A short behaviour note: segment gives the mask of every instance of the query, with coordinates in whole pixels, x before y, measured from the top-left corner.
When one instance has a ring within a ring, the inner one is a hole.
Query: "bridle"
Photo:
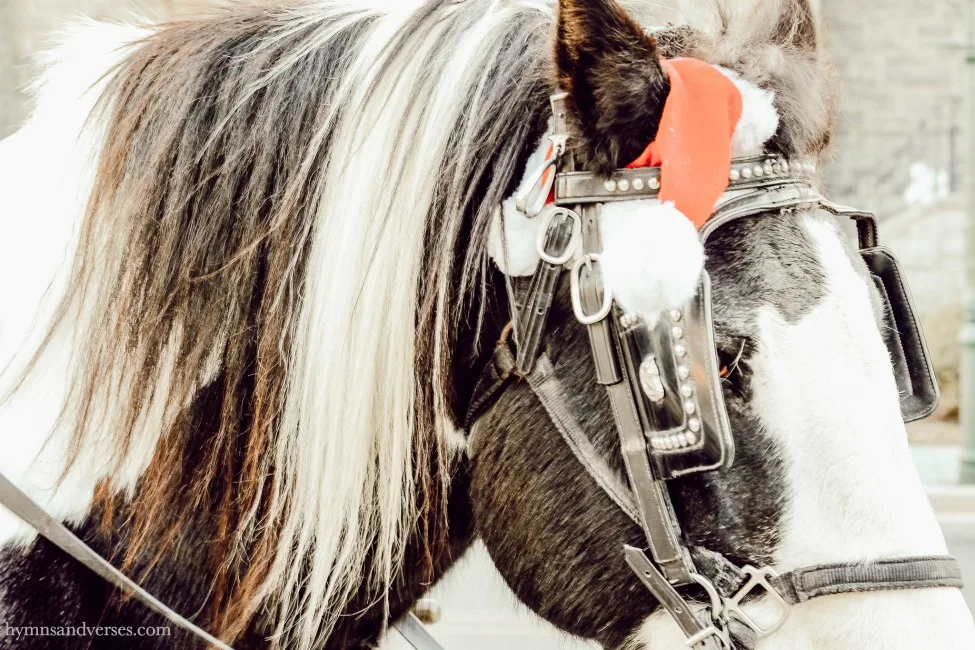
[[[531,173],[531,179],[553,178],[555,207],[541,213],[537,249],[540,260],[522,301],[511,300],[515,352],[504,335],[478,384],[467,420],[472,455],[477,453],[478,421],[516,377],[526,381],[580,464],[617,506],[642,528],[648,551],[624,545],[625,561],[685,633],[688,647],[704,650],[750,650],[785,624],[793,605],[826,595],[870,591],[963,586],[958,562],[950,556],[910,557],[863,563],[838,563],[802,568],[780,575],[771,567],[738,566],[721,554],[686,543],[665,483],[670,478],[729,468],[734,460],[734,445],[723,398],[712,330],[709,279],[705,273],[696,297],[684,308],[654,318],[622,311],[600,273],[600,208],[611,201],[657,198],[660,186],[660,169],[621,169],[608,178],[576,169],[567,145],[566,94],[552,96],[554,160],[546,160],[558,174]],[[822,197],[811,184],[815,170],[812,161],[767,155],[733,161],[729,188],[699,235],[704,242],[726,224],[742,219],[816,208],[856,222],[861,254],[880,293],[891,334],[887,341],[901,393],[901,413],[908,422],[930,414],[939,399],[937,384],[910,295],[891,252],[878,245],[875,215],[835,204]],[[540,350],[547,319],[564,266],[574,258],[569,274],[574,317],[587,328],[597,383],[608,392],[626,471],[627,483],[608,467],[573,414],[550,358]],[[745,601],[763,594],[779,605],[777,621],[762,626],[741,609]],[[681,590],[697,586],[707,597],[698,612]],[[549,186],[529,187],[518,197],[520,208],[530,206],[529,194],[548,196]]]
[[[753,650],[759,641],[783,626],[793,605],[826,595],[855,592],[963,586],[958,562],[950,556],[908,557],[864,564],[840,563],[801,568],[779,576],[771,567],[738,566],[719,553],[686,544],[665,483],[671,478],[730,467],[734,460],[734,444],[722,394],[711,319],[710,286],[706,272],[696,297],[683,309],[667,313],[653,324],[643,315],[624,314],[600,276],[600,207],[607,202],[656,197],[660,186],[660,169],[617,169],[609,179],[574,169],[574,159],[567,149],[566,94],[552,96],[554,159],[533,174],[536,200],[521,195],[518,202],[526,208],[554,186],[555,208],[544,211],[537,243],[540,260],[521,305],[512,300],[512,322],[478,380],[464,425],[469,434],[470,455],[477,454],[478,423],[512,382],[520,378],[530,386],[577,460],[615,504],[644,531],[648,550],[624,545],[625,561],[686,634],[688,647],[703,650]],[[812,163],[775,156],[732,161],[729,189],[700,233],[703,242],[730,221],[785,211],[816,208],[856,221],[862,255],[881,294],[888,323],[888,345],[901,394],[901,412],[908,422],[929,415],[938,401],[938,387],[909,292],[891,251],[877,245],[875,215],[830,203],[812,187]],[[607,466],[567,404],[565,391],[541,345],[559,281],[574,258],[569,271],[573,312],[588,330],[597,383],[607,390],[620,440],[628,484]],[[4,476],[0,474],[0,503],[56,546],[114,586],[195,637],[220,650],[234,650],[165,605],[109,563]],[[416,650],[443,650],[415,616],[410,614],[394,626]],[[775,624],[762,626],[741,609],[743,602],[762,593],[780,605],[781,613]],[[681,588],[698,587],[708,599],[697,611]]]

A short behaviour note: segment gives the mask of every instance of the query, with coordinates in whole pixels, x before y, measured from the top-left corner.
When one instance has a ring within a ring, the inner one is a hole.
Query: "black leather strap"
[[[519,374],[526,375],[532,371],[539,353],[545,328],[563,266],[544,259],[541,259],[531,279],[525,303],[519,314],[518,325],[516,364]],[[565,212],[551,221],[545,236],[544,247],[547,254],[553,258],[562,257],[573,243],[573,229],[579,227],[577,214]]]
[[[611,316],[587,324],[597,375],[597,382],[606,386],[621,445],[621,449],[631,488],[636,500],[641,521],[653,558],[667,580],[676,585],[690,584],[695,567],[681,539],[680,527],[664,482],[655,477],[647,454],[645,438],[632,393],[633,387],[622,374],[617,357],[619,353]],[[603,286],[598,268],[584,266],[579,269],[578,284],[579,297],[583,311],[587,314],[599,313],[604,298],[603,292],[610,290]],[[586,233],[586,226],[598,226],[598,220],[583,220],[584,252],[587,256],[598,252],[589,248],[599,240],[598,233]],[[579,210],[584,214],[597,208],[580,205]]]

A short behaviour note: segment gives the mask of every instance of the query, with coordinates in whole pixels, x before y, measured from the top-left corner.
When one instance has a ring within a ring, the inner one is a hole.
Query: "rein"
[[[220,640],[187,619],[159,600],[116,568],[59,521],[54,518],[5,476],[0,473],[0,504],[32,527],[44,538],[107,582],[188,633],[218,650],[235,650],[232,646]],[[392,625],[414,650],[444,650],[429,632],[418,618],[412,612]]]
[[[659,197],[660,168],[616,170],[608,179],[589,172],[576,172],[571,154],[566,154],[565,94],[552,96],[554,156],[543,163],[545,186],[525,190],[545,197],[554,185],[555,207],[542,217],[536,247],[540,259],[521,309],[511,300],[517,353],[513,353],[504,335],[477,384],[464,427],[471,433],[470,454],[476,454],[477,422],[515,377],[524,378],[580,464],[615,504],[643,530],[649,551],[624,545],[624,559],[649,591],[671,615],[687,637],[687,646],[700,650],[748,650],[786,624],[792,606],[825,595],[874,591],[963,586],[959,564],[950,556],[909,557],[863,563],[837,563],[802,568],[780,575],[771,567],[738,566],[719,553],[686,544],[665,481],[688,473],[726,468],[733,463],[733,446],[714,356],[709,281],[705,272],[699,299],[689,309],[670,311],[669,350],[677,361],[680,391],[685,423],[660,435],[657,418],[647,413],[646,400],[662,402],[666,392],[658,357],[642,355],[630,332],[643,326],[640,317],[622,313],[600,274],[600,206],[611,201]],[[861,253],[875,277],[885,273],[891,284],[891,311],[902,340],[898,341],[915,402],[901,405],[905,420],[928,414],[939,394],[909,293],[899,275],[892,253],[877,246],[876,220],[872,214],[828,202],[810,184],[815,169],[811,162],[763,156],[733,161],[729,188],[700,232],[702,242],[728,222],[761,214],[815,208],[856,221]],[[538,352],[563,266],[575,257],[570,273],[572,307],[577,320],[587,327],[595,368],[595,381],[608,392],[626,470],[628,485],[605,463],[574,416],[548,356]],[[779,605],[779,615],[772,625],[759,624],[741,609],[742,602],[762,594]],[[704,590],[708,601],[698,613],[678,589],[690,585]],[[710,455],[698,453],[689,466],[667,460],[710,446]]]

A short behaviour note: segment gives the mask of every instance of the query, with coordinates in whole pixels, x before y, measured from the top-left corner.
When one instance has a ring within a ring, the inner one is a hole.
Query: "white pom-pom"
[[[719,66],[715,66],[735,84],[742,96],[742,114],[734,132],[732,142],[733,157],[745,157],[764,154],[764,144],[773,137],[778,129],[779,117],[774,104],[774,92],[765,90],[742,78],[738,73]]]
[[[540,259],[536,247],[537,232],[543,220],[540,216],[530,219],[516,209],[514,197],[503,202],[500,210],[496,212],[490,227],[488,246],[488,253],[500,270],[509,277],[521,277],[533,275]],[[502,218],[504,225],[503,234],[501,229]]]
[[[601,217],[601,235],[603,244],[602,267],[605,281],[612,291],[617,302],[628,313],[640,312],[652,322],[664,310],[683,307],[696,291],[704,266],[705,255],[697,230],[690,220],[670,202],[661,204],[654,200],[609,203],[603,206]]]

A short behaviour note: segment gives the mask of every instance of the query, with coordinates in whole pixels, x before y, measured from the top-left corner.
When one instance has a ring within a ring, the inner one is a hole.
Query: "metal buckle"
[[[570,272],[570,290],[573,309],[577,320],[584,325],[592,325],[605,319],[612,309],[613,297],[611,289],[603,285],[602,289],[603,293],[602,302],[599,310],[591,315],[585,313],[582,303],[580,283],[582,266],[586,266],[590,271],[590,281],[592,277],[593,263],[600,263],[600,254],[590,253],[577,261]]]
[[[750,577],[743,587],[732,597],[724,600],[724,607],[722,615],[725,619],[732,616],[748,627],[756,634],[758,639],[765,638],[780,629],[786,622],[791,612],[789,604],[768,580],[777,578],[778,574],[770,568],[757,569],[751,566],[744,566],[741,571]],[[740,606],[743,599],[757,587],[762,587],[772,599],[782,607],[782,615],[775,624],[767,628],[763,628],[743,611]]]
[[[540,259],[555,266],[562,266],[572,259],[576,249],[581,241],[581,231],[582,225],[580,216],[570,209],[559,207],[554,207],[543,214],[541,226],[537,230],[536,246]],[[572,222],[572,231],[570,240],[561,254],[555,255],[549,254],[546,248],[546,243],[551,225],[556,217],[570,218]]]
[[[557,175],[557,162],[566,149],[565,136],[549,136],[552,143],[552,150],[541,165],[537,167],[518,191],[515,198],[516,208],[530,218],[536,216],[541,213],[546,204]]]
[[[697,573],[690,573],[691,580],[703,588],[711,601],[709,609],[711,620],[711,624],[703,630],[687,639],[686,646],[692,648],[709,637],[714,636],[720,644],[721,649],[729,649],[733,647],[730,634],[724,614],[725,610],[725,605],[719,593],[712,583],[702,575]]]

